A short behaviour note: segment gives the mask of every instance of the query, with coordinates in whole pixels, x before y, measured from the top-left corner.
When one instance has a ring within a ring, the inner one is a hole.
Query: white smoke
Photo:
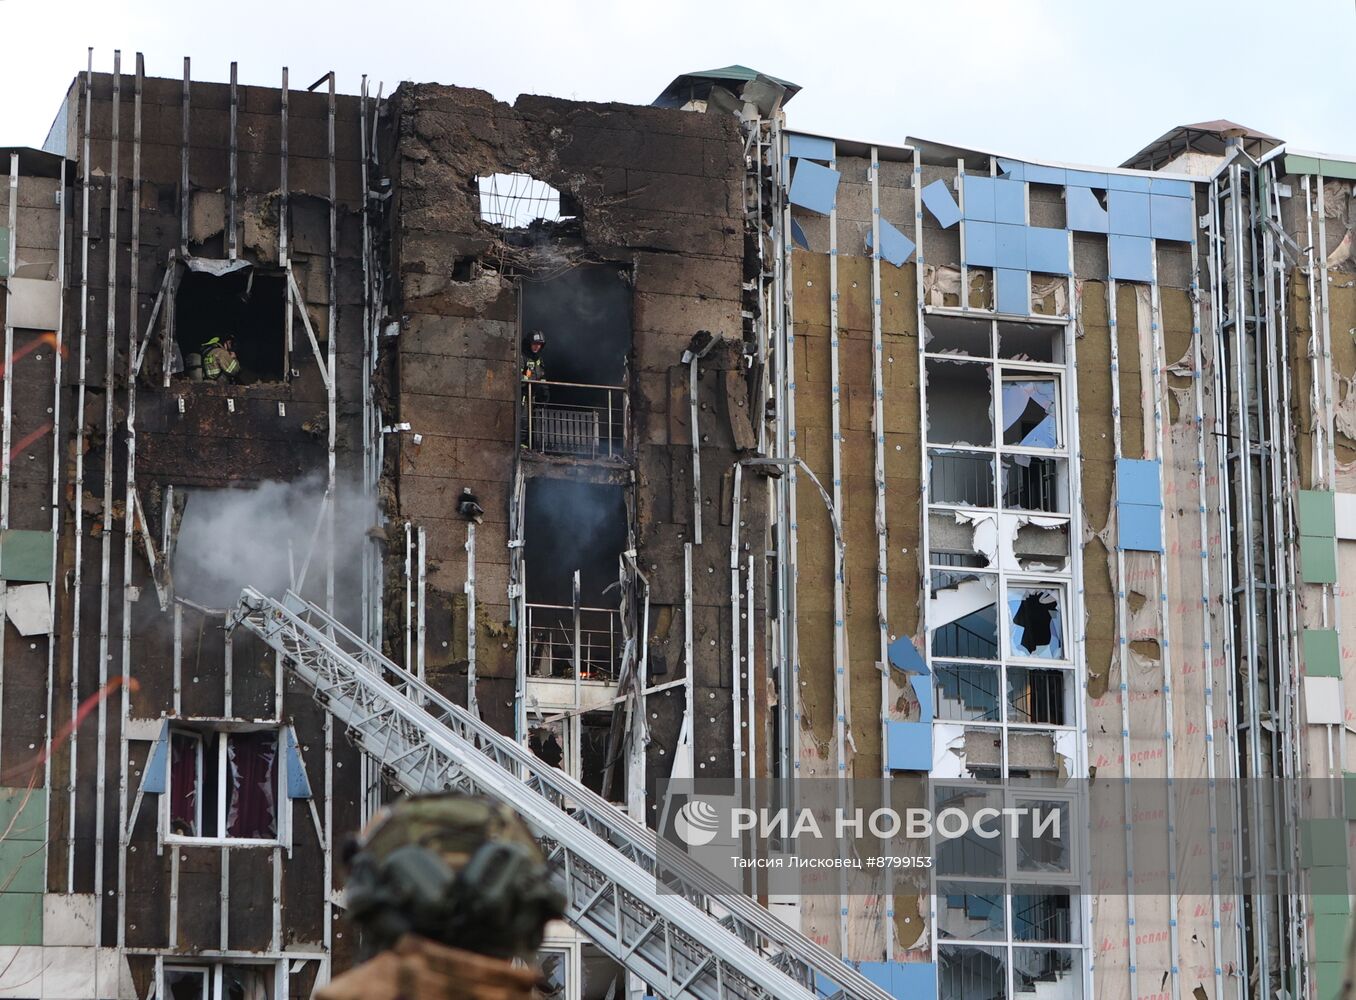
[[[224,609],[234,606],[245,585],[278,597],[298,580],[306,566],[304,593],[313,599],[323,597],[326,566],[333,555],[338,593],[351,596],[358,591],[362,550],[369,529],[375,522],[375,500],[342,483],[336,491],[332,548],[325,511],[325,483],[322,477],[314,476],[293,482],[267,482],[249,487],[218,489],[185,489],[183,511],[171,562],[175,595],[209,608]]]

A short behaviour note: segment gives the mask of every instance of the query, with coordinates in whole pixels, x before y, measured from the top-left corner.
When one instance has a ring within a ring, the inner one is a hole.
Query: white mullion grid
[[[945,720],[936,712],[933,722],[999,733],[1001,781],[1008,779],[1010,737],[1015,733],[1044,733],[1054,740],[1059,733],[1075,733],[1075,755],[1080,714],[1077,703],[1081,676],[1074,633],[1076,621],[1073,498],[1076,492],[1071,460],[1074,412],[1069,363],[1069,319],[1042,322],[1034,316],[1032,324],[1062,329],[1065,363],[1016,361],[998,357],[998,320],[990,317],[990,346],[988,357],[920,351],[925,385],[927,361],[983,364],[989,368],[993,444],[989,446],[951,445],[926,441],[926,395],[923,402],[925,428],[923,454],[925,484],[931,471],[930,456],[934,450],[990,457],[993,507],[970,507],[959,504],[931,502],[931,487],[925,487],[925,525],[929,514],[961,512],[993,516],[1001,531],[1003,515],[1050,517],[1068,525],[1070,552],[1063,571],[1032,573],[1010,570],[1003,566],[1001,542],[995,565],[988,567],[947,566],[934,562],[930,541],[925,543],[928,569],[925,601],[930,598],[933,570],[994,579],[998,640],[996,660],[946,656],[942,662],[992,667],[997,681],[998,719],[993,721]],[[946,948],[977,947],[1003,951],[1009,996],[1016,990],[1015,957],[1021,949],[1069,952],[1080,984],[1087,987],[1086,957],[1087,899],[1080,893],[1083,855],[1076,833],[1079,817],[1075,792],[1035,785],[1028,791],[1004,790],[1004,806],[1018,800],[1067,801],[1071,826],[1064,838],[1070,856],[1068,873],[1016,871],[1016,839],[1009,838],[1005,848],[1003,878],[933,875],[934,895],[939,882],[992,885],[1003,895],[1004,933],[1000,940],[946,940]],[[1040,449],[1003,444],[1002,390],[1004,377],[1055,378],[1057,448]],[[1008,585],[1030,589],[1051,589],[1060,593],[1061,658],[1014,657],[1008,608]],[[1062,461],[1063,512],[1008,509],[1002,505],[1004,456],[1023,455]],[[1013,891],[1024,886],[1061,886],[1070,889],[1069,942],[1020,942],[1015,937]],[[1068,674],[1063,706],[1068,717],[1063,725],[1014,722],[1009,702],[1008,675],[1009,668],[1061,670]],[[933,314],[974,317],[974,311],[964,308],[966,292],[963,281],[961,310],[923,307],[923,320]],[[937,682],[929,621],[924,654]],[[941,942],[939,912],[933,899],[934,953]]]

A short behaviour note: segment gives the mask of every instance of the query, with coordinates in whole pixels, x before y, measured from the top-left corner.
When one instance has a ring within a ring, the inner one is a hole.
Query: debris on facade
[[[0,769],[6,833],[0,844],[0,995],[58,1000],[250,1000],[310,996],[358,954],[342,905],[344,839],[396,791],[439,781],[497,787],[566,858],[574,926],[557,925],[540,956],[555,997],[1336,997],[1346,964],[1348,764],[1343,584],[1356,574],[1356,266],[1351,253],[1356,165],[1221,120],[1176,128],[1114,169],[1025,161],[918,139],[893,147],[792,131],[794,84],[737,66],[678,77],[649,108],[521,95],[511,106],[477,90],[423,83],[343,94],[333,73],[305,88],[269,88],[156,77],[115,60],[74,79],[44,149],[0,149],[0,305],[6,352],[0,486]],[[872,779],[894,796],[975,810],[990,802],[1052,801],[1076,816],[1079,783],[1117,789],[1054,847],[1024,835],[984,863],[943,850],[928,878],[878,895],[831,891],[722,901],[704,885],[669,902],[654,890],[659,781],[736,778],[755,800],[765,780]],[[1160,826],[1144,824],[1128,781],[1205,788],[1188,816],[1163,792]]]

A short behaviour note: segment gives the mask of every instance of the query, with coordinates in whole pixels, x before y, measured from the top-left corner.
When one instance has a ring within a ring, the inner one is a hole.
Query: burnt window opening
[[[170,732],[170,762],[167,833],[172,838],[273,841],[278,837],[278,737],[276,731],[227,732],[204,728],[176,727]]]
[[[528,748],[544,762],[571,776],[596,793],[613,802],[623,802],[625,794],[625,758],[620,756],[613,764],[612,780],[608,788],[603,788],[608,762],[607,751],[612,722],[612,711],[597,710],[581,713],[569,713],[550,717],[534,716],[528,722]]]
[[[158,994],[166,1000],[273,1000],[275,983],[276,968],[275,964],[218,964],[196,965],[166,963],[163,970],[163,987]]]
[[[1009,721],[1016,723],[1062,726],[1073,724],[1072,698],[1072,674],[1066,670],[1008,666],[1006,670]]]
[[[521,285],[523,442],[531,451],[593,458],[619,456],[625,450],[628,422],[627,371],[632,342],[632,288],[627,270],[609,265],[583,265],[545,279],[524,279]]]
[[[223,273],[190,269],[182,275],[174,299],[174,339],[182,361],[182,375],[193,381],[212,381],[213,363],[205,358],[216,344],[230,345],[240,369],[223,380],[240,383],[283,380],[285,375],[285,322],[288,305],[286,275],[281,272],[268,273],[247,264]]]
[[[627,505],[624,487],[558,479],[536,478],[528,480],[524,505],[527,604],[530,640],[529,675],[546,678],[573,677],[577,666],[582,680],[615,681],[621,654],[618,581],[620,555],[627,548]]]

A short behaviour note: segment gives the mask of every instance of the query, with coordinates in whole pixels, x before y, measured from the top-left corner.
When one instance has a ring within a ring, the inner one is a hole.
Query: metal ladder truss
[[[289,672],[311,688],[319,704],[347,727],[354,744],[381,764],[389,779],[411,794],[456,789],[492,796],[518,810],[548,852],[556,884],[567,897],[566,920],[667,1000],[892,1000],[889,994],[749,898],[732,893],[685,857],[664,858],[666,893],[656,890],[657,850],[655,834],[587,788],[501,734],[389,660],[318,607],[290,592],[280,601],[246,587],[231,617],[230,628],[244,626],[281,654]]]

